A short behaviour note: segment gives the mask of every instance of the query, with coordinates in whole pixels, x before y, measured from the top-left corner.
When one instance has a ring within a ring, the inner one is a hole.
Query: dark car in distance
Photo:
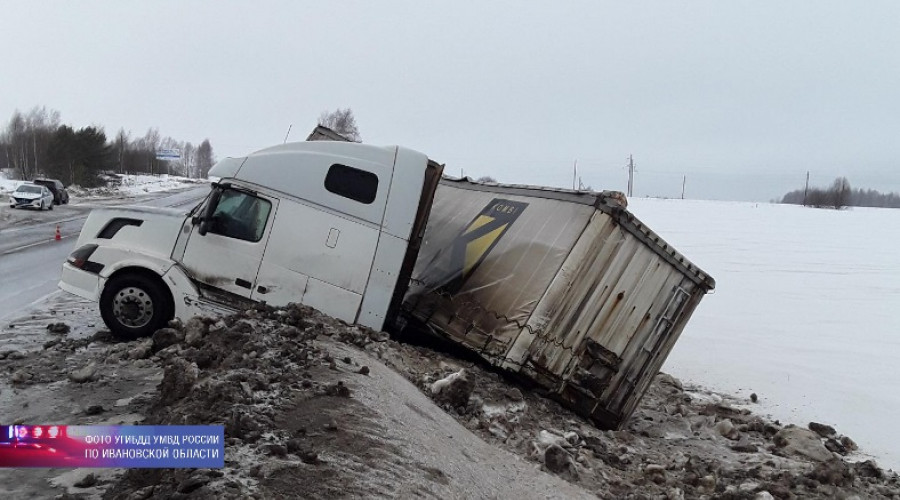
[[[57,205],[68,204],[69,202],[69,195],[61,181],[54,179],[34,179],[32,183],[45,186],[52,192],[54,201],[52,202]]]

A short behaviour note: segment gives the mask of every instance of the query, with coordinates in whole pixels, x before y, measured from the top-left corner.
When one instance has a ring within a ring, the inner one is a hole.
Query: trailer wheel
[[[157,279],[140,273],[128,273],[113,277],[105,286],[100,298],[100,309],[103,320],[114,335],[122,339],[133,339],[151,335],[160,328],[164,327],[173,316],[164,285]]]

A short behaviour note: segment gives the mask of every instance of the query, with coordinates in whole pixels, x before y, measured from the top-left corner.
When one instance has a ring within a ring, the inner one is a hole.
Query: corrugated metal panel
[[[517,196],[498,196],[493,192],[462,190],[442,182],[435,197],[423,247],[420,251],[406,303],[422,319],[443,332],[488,355],[505,356],[510,342],[517,337],[595,210],[590,206]],[[516,213],[496,213],[493,208],[501,209],[509,207],[517,209]]]
[[[439,188],[404,309],[430,327],[477,351],[486,359],[509,370],[521,372],[551,390],[563,401],[606,427],[617,428],[628,418],[666,357],[703,294],[714,286],[714,281],[623,208],[607,202],[605,195],[481,184],[444,179]]]
[[[687,317],[677,315],[681,298],[687,299],[697,286],[646,244],[618,227],[612,232],[608,215],[598,213],[578,243],[586,249],[574,252],[563,268],[572,267],[571,278],[564,286],[551,287],[562,293],[549,293],[545,299],[549,304],[560,304],[543,326],[548,336],[534,341],[528,356],[528,371],[535,377],[552,377],[561,382],[556,388],[563,398],[594,399],[591,415],[610,427],[617,427],[630,413],[646,387],[643,379],[653,378],[659,366],[652,370],[653,359],[664,360],[675,341],[665,342],[671,337],[677,337]],[[575,385],[578,390],[567,390],[567,385]]]

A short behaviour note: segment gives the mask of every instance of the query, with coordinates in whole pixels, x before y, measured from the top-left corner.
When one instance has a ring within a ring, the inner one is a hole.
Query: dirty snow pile
[[[78,394],[127,393],[139,395],[115,403],[143,416],[142,424],[225,425],[225,469],[133,469],[113,474],[106,470],[81,479],[71,492],[96,491],[111,499],[190,497],[203,498],[313,498],[403,496],[467,496],[449,488],[460,482],[463,466],[423,466],[455,453],[487,472],[495,496],[548,497],[663,498],[900,498],[900,478],[869,461],[852,463],[854,442],[827,425],[810,423],[807,429],[770,422],[736,406],[736,401],[686,387],[665,373],[656,377],[637,412],[622,431],[604,431],[533,390],[510,381],[476,361],[465,361],[429,347],[394,342],[384,333],[345,324],[302,305],[276,309],[262,305],[227,318],[195,318],[182,325],[176,320],[147,339],[118,343],[104,331],[80,340],[67,339],[66,324],[51,323],[43,352],[0,352],[0,368],[16,391],[35,392],[44,384]],[[501,471],[506,455],[528,466],[525,475],[513,478]],[[398,440],[384,438],[388,424],[421,454],[418,459],[401,450]],[[374,385],[390,370],[411,392]],[[421,446],[412,431],[419,416],[433,445]],[[555,494],[522,494],[524,476]],[[376,409],[372,398],[397,391],[402,396],[390,405]],[[152,392],[122,389],[128,381],[159,382]],[[108,403],[78,410],[80,414],[109,411]],[[447,413],[432,405],[399,376],[408,379]],[[476,449],[479,443],[501,455],[482,455]],[[411,487],[416,477],[426,484]],[[397,418],[406,405],[406,419]]]
[[[245,498],[255,493],[271,496],[291,494],[276,482],[266,483],[267,476],[282,468],[278,462],[304,464],[308,475],[321,463],[310,433],[337,434],[339,424],[329,420],[314,430],[284,422],[283,413],[297,405],[317,406],[325,398],[349,398],[351,392],[342,381],[324,382],[320,370],[336,370],[339,362],[343,368],[351,364],[349,360],[336,360],[312,341],[325,333],[326,325],[307,321],[313,311],[297,307],[277,310],[260,306],[223,319],[195,318],[183,325],[173,320],[171,327],[158,330],[151,338],[127,344],[119,350],[122,359],[140,359],[156,355],[164,366],[164,375],[157,394],[146,413],[144,424],[165,425],[224,424],[226,441],[226,470],[129,470],[119,483],[108,490],[107,498],[149,498],[191,493],[202,488],[202,496],[213,498]],[[368,344],[368,333],[334,323],[327,328],[352,329],[358,337]],[[353,367],[363,377],[368,367]]]
[[[854,442],[829,426],[811,422],[808,429],[765,420],[719,395],[684,389],[677,379],[662,373],[657,376],[638,409],[622,431],[602,431],[575,414],[533,391],[524,390],[477,363],[456,361],[422,347],[390,342],[383,360],[433,396],[434,400],[473,432],[489,442],[524,457],[602,497],[607,498],[849,498],[856,493],[867,498],[900,498],[900,479],[895,473],[882,471],[873,460],[854,464],[846,458],[857,448]]]

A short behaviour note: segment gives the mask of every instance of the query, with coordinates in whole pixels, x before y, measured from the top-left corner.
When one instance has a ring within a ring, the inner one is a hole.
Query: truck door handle
[[[265,294],[269,291],[267,287],[263,286],[258,286],[257,289],[260,294]]]
[[[327,237],[326,242],[326,246],[330,248],[335,248],[337,244],[340,232],[337,228],[331,228]]]
[[[239,278],[235,280],[236,285],[237,285],[244,288],[250,289],[252,285],[249,281],[242,279]]]

